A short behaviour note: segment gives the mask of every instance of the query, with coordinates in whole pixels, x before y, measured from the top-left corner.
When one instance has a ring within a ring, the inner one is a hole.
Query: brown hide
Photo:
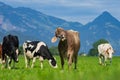
[[[75,63],[75,70],[76,68],[77,59],[79,48],[80,50],[80,43],[79,32],[71,30],[65,30],[59,27],[60,28],[57,28],[55,33],[55,37],[52,38],[52,41],[55,42],[56,38],[60,38],[60,40],[58,46],[59,53],[60,55],[62,68],[63,68],[64,62],[64,58],[67,58],[68,60],[68,66],[70,67],[73,62]]]

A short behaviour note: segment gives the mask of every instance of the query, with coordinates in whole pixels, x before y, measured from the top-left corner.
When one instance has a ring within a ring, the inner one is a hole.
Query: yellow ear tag
[[[57,37],[54,36],[51,40],[52,44],[53,43],[57,41]]]

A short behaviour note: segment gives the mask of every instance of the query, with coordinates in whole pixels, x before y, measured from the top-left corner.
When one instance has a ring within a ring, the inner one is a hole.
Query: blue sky
[[[48,15],[54,16],[59,18],[64,19],[68,21],[75,21],[79,22],[83,24],[85,24],[93,20],[104,11],[108,11],[109,12],[116,18],[120,21],[120,0],[0,0],[1,1],[14,7],[28,7],[39,11]]]

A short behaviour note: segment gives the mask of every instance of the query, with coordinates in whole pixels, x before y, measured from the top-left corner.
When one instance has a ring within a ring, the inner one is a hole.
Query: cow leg
[[[103,65],[107,66],[106,65],[106,59],[107,59],[104,55],[103,58]]]
[[[25,54],[25,66],[26,68],[30,67],[30,58],[28,58]]]
[[[40,65],[41,64],[40,66],[42,70],[43,68],[43,61],[40,61]]]
[[[43,68],[43,57],[40,56],[39,58],[40,62],[40,66],[42,70]]]
[[[5,56],[5,52],[6,51],[2,50],[2,61],[3,65],[5,62],[5,58],[6,54]]]
[[[102,56],[100,54],[98,58],[99,58],[99,63],[101,66],[102,62]]]
[[[71,69],[72,61],[73,60],[72,57],[73,57],[71,53],[70,56],[68,60],[68,68]]]
[[[13,68],[15,68],[15,61],[13,61]]]
[[[6,68],[6,63],[7,65],[6,61],[7,63],[7,58],[5,54],[5,52],[6,51],[2,50],[2,65],[1,69]]]
[[[9,60],[8,62],[9,58],[10,57],[6,56],[6,59],[4,67],[7,68],[8,68],[9,62]]]
[[[104,60],[105,60],[104,56],[101,56],[101,65],[104,65]]]
[[[64,60],[62,56],[61,58],[61,66],[63,70],[64,68]]]
[[[73,59],[73,51],[69,50],[67,54],[68,56],[67,55],[68,59],[68,68],[71,69],[71,67]]]
[[[64,59],[62,54],[60,53],[61,64],[62,70],[64,67]]]
[[[8,67],[7,66],[7,58],[4,54],[4,60],[3,57],[3,53],[2,55],[2,65],[1,69]]]
[[[11,69],[11,66],[12,58],[8,58],[7,65],[8,69]]]
[[[100,56],[99,59],[99,64],[102,64],[102,60]]]
[[[74,59],[72,59],[73,55],[72,51],[68,51],[67,55],[68,59],[68,68],[71,69],[72,60]]]
[[[31,67],[32,69],[34,66],[34,64],[36,60],[36,57],[33,57],[33,59]]]
[[[28,57],[27,59],[26,55],[24,55],[25,59],[25,64],[27,69],[28,67]]]
[[[77,63],[77,53],[74,58],[74,62],[75,66],[74,69],[77,69],[77,65],[76,67]]]
[[[104,61],[105,65],[106,66],[107,57],[105,55],[105,63]]]
[[[27,64],[29,68],[30,66],[30,60],[31,59],[27,58],[28,63]]]

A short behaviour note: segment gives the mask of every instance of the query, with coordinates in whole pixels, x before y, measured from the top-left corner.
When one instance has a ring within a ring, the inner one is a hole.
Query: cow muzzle
[[[49,60],[49,62],[50,66],[54,68],[58,68],[57,64],[55,60]]]
[[[16,59],[15,62],[18,63],[19,61],[20,60]]]

